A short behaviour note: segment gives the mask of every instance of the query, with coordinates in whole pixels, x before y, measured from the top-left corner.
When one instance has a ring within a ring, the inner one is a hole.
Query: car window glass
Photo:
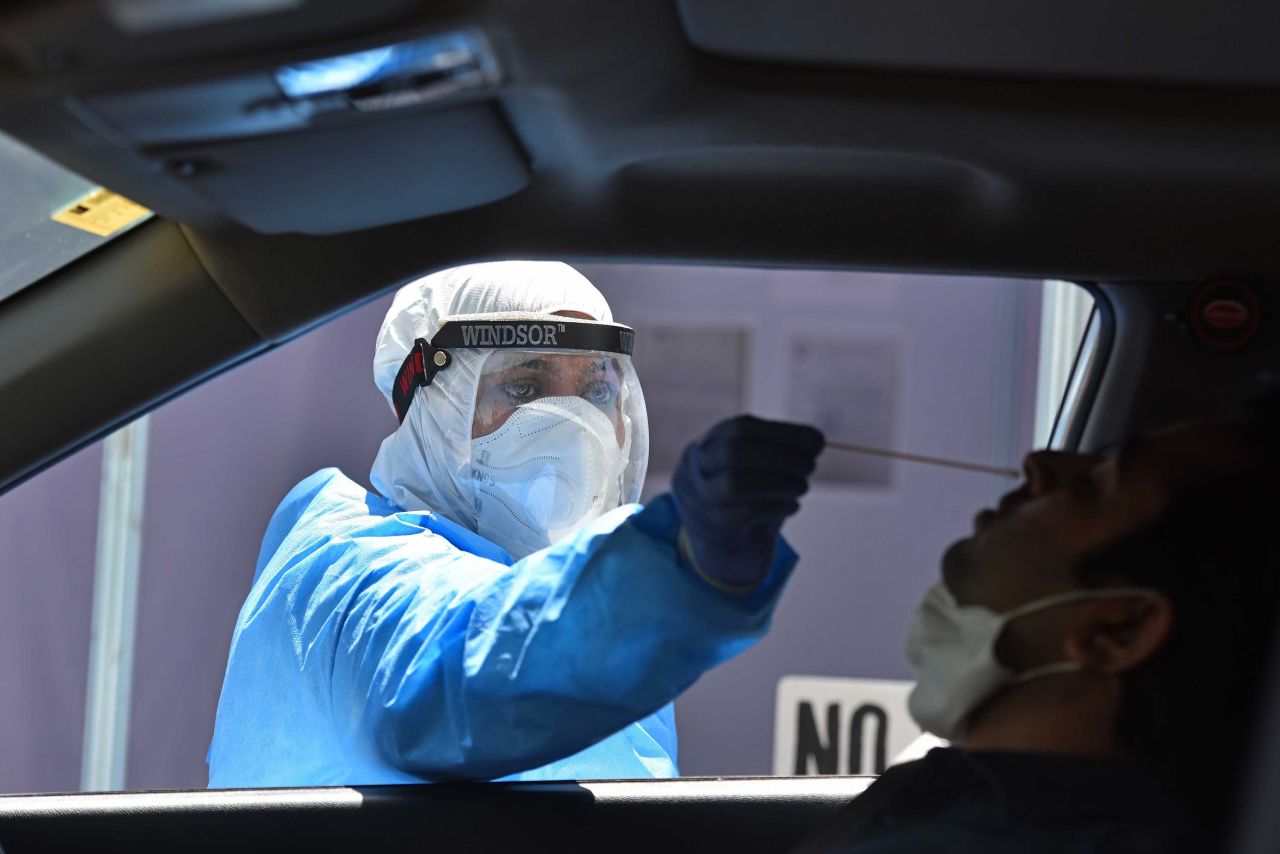
[[[92,182],[62,167],[0,132],[0,187],[5,187],[6,209],[0,225],[0,295],[3,300],[144,220],[149,215],[145,210],[98,187]]]
[[[206,760],[234,625],[249,592],[270,517],[292,486],[321,468],[336,467],[365,488],[378,446],[397,428],[396,417],[370,378],[370,353],[391,297],[386,296],[195,389],[152,413],[126,445],[92,445],[0,497],[0,539],[5,556],[0,612],[10,643],[0,646],[0,672],[11,689],[0,696],[0,792],[201,788],[209,782]],[[873,273],[575,264],[609,298],[615,319],[636,329],[634,363],[648,409],[651,449],[644,501],[665,492],[683,447],[720,419],[740,412],[816,424],[830,440],[1001,468],[1016,467],[1066,387],[1069,372],[1044,368],[1078,346],[1089,297],[1071,285],[1067,294],[1086,303],[1076,320],[1049,315],[1064,297],[1034,281]],[[936,577],[941,549],[969,529],[971,516],[1014,484],[1001,476],[829,449],[820,460],[810,493],[783,533],[801,557],[767,634],[754,648],[703,676],[674,703],[682,775],[862,774],[880,771],[918,735],[904,710],[911,673],[902,649],[913,609]],[[132,637],[109,673],[93,651],[111,596],[133,603],[116,608],[112,630]],[[136,593],[103,591],[103,573],[112,549],[136,548]]]

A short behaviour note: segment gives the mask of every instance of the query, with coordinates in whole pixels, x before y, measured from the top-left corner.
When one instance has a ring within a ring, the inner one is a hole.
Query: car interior
[[[155,212],[151,218],[0,301],[0,492],[8,491],[136,418],[429,272],[465,262],[502,258],[943,274],[1071,281],[1088,289],[1097,306],[1052,437],[1056,448],[1096,451],[1148,427],[1223,412],[1246,379],[1280,366],[1273,283],[1280,272],[1280,58],[1271,42],[1280,11],[1261,1],[1216,4],[903,0],[843,4],[809,0],[539,0],[254,0],[27,0],[0,9],[0,131],[54,162]],[[637,850],[663,846],[746,852],[786,850],[869,785],[865,775],[302,789],[51,794],[0,796],[0,846],[5,852],[314,849]],[[1277,655],[1233,848],[1242,854],[1280,849],[1280,662]],[[371,79],[345,73],[372,52],[395,58]]]

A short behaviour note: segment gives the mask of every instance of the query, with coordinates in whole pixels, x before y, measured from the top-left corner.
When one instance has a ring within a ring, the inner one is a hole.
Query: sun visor
[[[530,179],[527,164],[496,106],[489,104],[475,105],[345,127],[170,149],[159,152],[171,173],[230,217],[263,234],[294,232],[319,235],[347,232],[478,206],[505,197],[524,187]]]
[[[476,29],[464,29],[262,69],[148,88],[83,93],[69,101],[69,107],[87,126],[116,143],[134,149],[232,219],[262,233],[330,234],[364,229],[482,205],[517,192],[530,182],[528,161],[495,98],[504,76],[488,40]]]

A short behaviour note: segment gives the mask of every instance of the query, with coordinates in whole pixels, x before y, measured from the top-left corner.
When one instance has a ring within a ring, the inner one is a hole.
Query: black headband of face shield
[[[536,350],[540,349],[598,351],[631,356],[634,343],[634,330],[624,325],[565,318],[541,319],[446,320],[431,341],[417,339],[398,371],[392,387],[392,400],[399,421],[403,423],[417,388],[429,386],[439,372],[448,368],[452,361],[451,350],[462,348]]]

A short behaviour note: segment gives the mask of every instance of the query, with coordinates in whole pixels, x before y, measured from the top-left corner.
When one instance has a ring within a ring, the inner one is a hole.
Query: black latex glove
[[[799,509],[798,498],[808,490],[808,478],[825,443],[822,434],[812,427],[743,415],[721,422],[685,450],[672,480],[672,492],[682,517],[682,545],[691,550],[696,569],[713,581],[728,587],[747,589],[761,582],[771,566],[779,533],[784,521]]]

